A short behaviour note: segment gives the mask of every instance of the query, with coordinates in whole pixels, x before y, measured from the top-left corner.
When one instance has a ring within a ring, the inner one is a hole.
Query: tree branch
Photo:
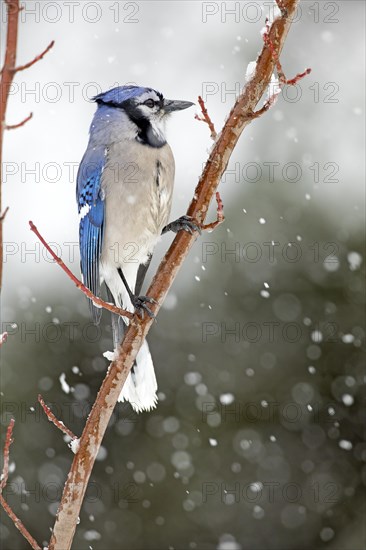
[[[16,421],[12,418],[9,423],[7,430],[6,436],[3,453],[3,469],[1,477],[0,486],[0,492],[1,494],[7,483],[9,470],[9,460],[10,446],[13,441],[12,436],[13,428]]]
[[[8,206],[7,206],[4,211],[0,216],[0,222],[4,222],[3,221],[5,218],[8,212],[9,208]]]
[[[50,43],[41,54],[37,55],[34,59],[27,63],[23,65],[15,67],[11,70],[15,73],[22,71],[29,68],[35,64],[42,59],[50,50],[54,45],[55,41],[54,43],[53,39]]]
[[[268,20],[266,20],[266,32],[264,32],[263,37],[265,43],[270,50],[273,60],[275,64],[279,79],[281,85],[294,85],[301,79],[310,74],[311,70],[309,67],[304,72],[296,74],[292,79],[286,79],[281,63],[279,59],[279,53],[276,49],[274,42],[269,34],[270,26]],[[284,13],[283,2],[277,0],[277,3],[282,13]]]
[[[223,205],[220,194],[217,190],[216,194],[217,210],[217,218],[215,221],[208,224],[201,224],[201,229],[204,230],[212,231],[213,230],[225,220],[225,218],[223,212]]]
[[[30,120],[32,119],[33,115],[32,111],[28,116],[19,123],[18,123],[14,125],[7,125],[6,123],[5,128],[7,130],[11,130],[16,129],[24,125]]]
[[[201,108],[201,110],[203,117],[198,116],[200,115],[195,115],[195,119],[206,123],[209,127],[211,134],[211,138],[215,141],[217,137],[217,133],[215,129],[214,125],[209,115],[203,99],[201,96],[198,96],[198,102]]]
[[[54,45],[54,40],[49,44],[45,50],[31,61],[21,66],[16,67],[17,40],[18,36],[18,15],[23,9],[19,4],[19,0],[5,0],[7,11],[7,29],[5,53],[4,64],[1,71],[0,86],[0,213],[2,210],[2,164],[3,144],[4,130],[16,129],[21,127],[33,117],[32,113],[21,122],[14,125],[6,125],[5,118],[7,106],[10,90],[14,76],[18,72],[29,68],[43,58],[46,54]],[[0,292],[2,287],[3,263],[3,226],[4,216],[0,216]]]
[[[22,522],[13,511],[9,504],[7,503],[2,494],[0,494],[0,503],[7,515],[11,519],[15,526],[27,541],[34,550],[42,550],[42,549],[26,528]]]
[[[118,351],[118,358],[112,362],[100,389],[80,439],[80,448],[74,459],[66,482],[48,550],[69,550],[71,546],[88,481],[103,437],[115,405],[138,352],[154,320],[147,316],[143,319],[135,315],[130,324]],[[268,86],[274,67],[274,60],[268,47],[264,44],[258,59],[254,74],[241,93],[232,109],[221,133],[217,139],[197,185],[193,199],[186,213],[203,224],[211,201],[229,161],[232,152],[243,130],[253,119],[254,109]],[[152,305],[153,313],[157,314],[183,262],[197,238],[197,233],[191,234],[181,230],[177,235],[161,263],[146,295],[155,299],[157,303]],[[278,55],[282,50],[298,0],[282,0],[283,15],[275,19],[268,34],[273,41],[276,37]]]
[[[7,430],[3,454],[3,468],[0,485],[0,503],[4,509],[8,516],[13,522],[15,526],[29,543],[34,550],[42,550],[41,548],[35,540],[30,534],[21,521],[16,515],[13,511],[9,504],[7,503],[2,494],[3,489],[5,488],[7,483],[9,471],[9,452],[10,446],[12,442],[12,436],[13,428],[15,423],[14,419],[11,419]]]
[[[67,427],[66,427],[62,421],[58,420],[51,410],[46,404],[42,396],[39,393],[38,397],[38,401],[42,407],[49,421],[53,423],[58,429],[71,438],[71,440],[76,440],[78,439],[76,435]]]
[[[56,263],[60,266],[67,275],[84,294],[93,301],[93,302],[97,307],[101,307],[108,310],[121,316],[127,317],[131,319],[133,318],[133,313],[118,307],[110,303],[106,302],[100,298],[96,296],[78,279],[65,264],[60,257],[58,257],[39,232],[37,228],[32,221],[29,221],[30,229],[34,232],[41,242],[49,252],[54,259]]]
[[[8,18],[7,29],[6,46],[4,64],[1,74],[0,85],[0,213],[2,210],[2,161],[3,139],[5,124],[5,116],[10,89],[14,74],[12,70],[15,66],[18,29],[19,0],[6,0],[7,12]],[[3,218],[0,221],[0,291],[2,287],[3,257]]]

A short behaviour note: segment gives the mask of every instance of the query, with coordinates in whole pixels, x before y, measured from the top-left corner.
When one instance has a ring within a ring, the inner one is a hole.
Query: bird
[[[197,222],[188,216],[181,216],[178,220],[168,223],[171,209],[175,170],[174,156],[165,136],[165,123],[170,114],[191,107],[194,103],[187,101],[165,99],[162,93],[152,88],[133,85],[126,85],[113,88],[94,97],[97,107],[89,131],[89,142],[78,169],[76,190],[79,218],[79,243],[82,280],[95,296],[100,296],[103,283],[106,288],[107,299],[119,307],[142,316],[146,314],[153,316],[151,305],[155,300],[139,294],[156,244],[167,231],[201,231]],[[149,411],[157,406],[157,383],[153,363],[146,339],[141,347],[119,397],[119,401],[129,401],[136,412]],[[129,319],[112,313],[112,324],[114,351],[104,354],[110,361],[115,358]],[[102,311],[89,300],[90,311],[95,325],[100,322]]]

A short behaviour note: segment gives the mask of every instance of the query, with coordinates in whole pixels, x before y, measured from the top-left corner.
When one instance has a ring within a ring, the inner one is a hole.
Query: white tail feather
[[[136,358],[134,367],[129,374],[126,380],[118,400],[121,402],[128,401],[136,412],[149,411],[156,407],[158,399],[156,394],[157,390],[157,383],[152,359],[146,339],[142,345]],[[107,283],[109,290],[113,297],[115,303],[121,307],[133,312],[134,308],[132,304],[127,291],[116,268],[109,271],[104,269],[103,275]],[[113,339],[115,348],[117,349],[123,337],[125,329],[129,324],[129,319],[112,314]],[[130,288],[134,292],[138,266],[135,262],[124,266],[123,271]],[[117,358],[118,353],[115,349],[113,353],[107,352],[103,354],[107,359],[112,361]]]
[[[136,358],[136,362],[133,369],[129,374],[124,385],[118,400],[121,402],[128,401],[136,412],[149,411],[156,407],[158,399],[156,394],[157,390],[157,384],[152,359],[147,342],[145,340]]]

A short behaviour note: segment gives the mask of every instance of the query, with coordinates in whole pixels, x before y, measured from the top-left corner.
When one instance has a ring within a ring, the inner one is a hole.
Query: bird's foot
[[[132,297],[132,302],[134,307],[136,311],[141,317],[143,320],[144,316],[145,311],[151,318],[155,318],[155,315],[148,306],[147,303],[157,304],[156,300],[147,296],[141,295],[140,296],[136,296]]]
[[[200,234],[202,233],[201,228],[197,221],[190,216],[184,215],[176,220],[166,225],[163,229],[162,234],[163,234],[169,231],[174,231],[172,232],[177,233],[182,230],[186,231],[192,234],[196,231]]]

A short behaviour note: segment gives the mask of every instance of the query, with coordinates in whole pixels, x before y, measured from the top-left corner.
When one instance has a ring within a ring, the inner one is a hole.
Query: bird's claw
[[[170,223],[163,229],[163,233],[170,231],[177,233],[182,230],[192,234],[196,231],[200,234],[202,233],[201,227],[195,219],[190,216],[184,215],[176,220]]]
[[[138,313],[141,317],[143,320],[144,316],[144,312],[146,312],[151,318],[155,318],[155,315],[147,305],[146,303],[150,303],[157,304],[156,300],[147,296],[141,295],[139,296],[135,296],[133,300],[133,305]]]

